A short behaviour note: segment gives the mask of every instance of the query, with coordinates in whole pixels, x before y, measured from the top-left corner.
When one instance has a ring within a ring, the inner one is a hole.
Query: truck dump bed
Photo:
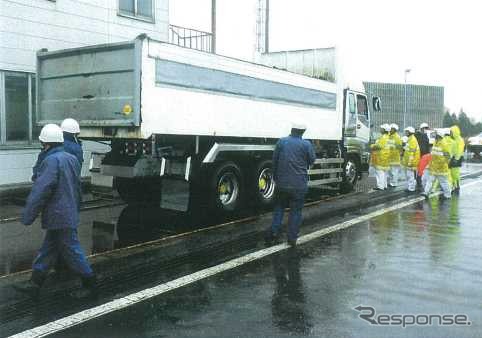
[[[127,43],[104,45],[38,54],[38,106],[40,123],[59,122],[66,117],[71,117],[81,122],[83,138],[147,138],[154,134],[167,135],[185,135],[270,138],[278,138],[288,133],[292,122],[305,123],[308,127],[305,137],[315,139],[340,140],[342,136],[342,117],[341,100],[337,99],[336,84],[265,66],[173,45],[143,37]]]

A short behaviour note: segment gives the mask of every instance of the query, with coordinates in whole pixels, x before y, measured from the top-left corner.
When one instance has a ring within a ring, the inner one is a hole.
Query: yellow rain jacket
[[[389,134],[382,134],[375,143],[371,145],[372,155],[372,166],[379,170],[389,170],[390,160]]]
[[[458,160],[463,156],[465,147],[465,143],[462,137],[461,138],[461,133],[459,127],[455,125],[450,128],[451,129],[453,142],[452,155],[457,160]]]
[[[440,140],[436,140],[432,148],[431,154],[432,158],[429,165],[429,170],[431,175],[449,175],[449,170],[448,165],[450,157],[451,149],[451,144],[448,143],[445,138]]]
[[[405,146],[402,163],[403,166],[409,169],[416,170],[418,166],[420,159],[420,148],[417,140],[415,136],[414,134],[410,135],[407,142]]]
[[[400,153],[402,149],[402,140],[398,133],[396,132],[392,134],[389,134],[389,138],[390,158],[390,165],[400,165]]]

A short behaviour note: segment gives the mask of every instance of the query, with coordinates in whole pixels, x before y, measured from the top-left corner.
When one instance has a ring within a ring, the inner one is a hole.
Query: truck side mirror
[[[373,110],[378,112],[381,111],[381,101],[380,97],[373,97],[372,100]]]

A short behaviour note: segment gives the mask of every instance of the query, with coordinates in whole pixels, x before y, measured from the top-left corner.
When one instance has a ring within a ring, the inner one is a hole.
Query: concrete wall
[[[169,0],[153,0],[154,6],[154,22],[119,15],[117,0],[0,0],[0,71],[6,71],[35,72],[36,56],[36,51],[42,48],[53,50],[129,40],[142,33],[146,33],[152,38],[163,41],[168,41],[169,17]],[[26,182],[30,181],[31,169],[39,151],[39,144],[7,144],[0,147],[0,185]],[[87,142],[84,146],[85,152],[84,175],[88,174],[87,168],[90,156],[90,151],[98,151],[106,148]]]

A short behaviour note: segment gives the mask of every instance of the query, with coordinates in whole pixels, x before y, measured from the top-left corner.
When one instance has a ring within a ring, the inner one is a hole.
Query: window
[[[119,15],[125,15],[142,19],[152,21],[154,21],[153,8],[153,0],[119,0]]]
[[[365,96],[361,95],[357,95],[357,108],[358,118],[361,122],[367,126],[369,125],[369,116],[368,111],[367,100]]]
[[[36,126],[35,121],[36,110],[35,109],[35,77],[33,74],[20,72],[6,72],[0,71],[0,145],[19,144],[30,144],[36,141],[39,134],[39,127]]]
[[[349,115],[348,126],[351,127],[355,126],[356,124],[356,110],[355,97],[353,93],[349,93],[349,97],[348,95],[349,101]]]

